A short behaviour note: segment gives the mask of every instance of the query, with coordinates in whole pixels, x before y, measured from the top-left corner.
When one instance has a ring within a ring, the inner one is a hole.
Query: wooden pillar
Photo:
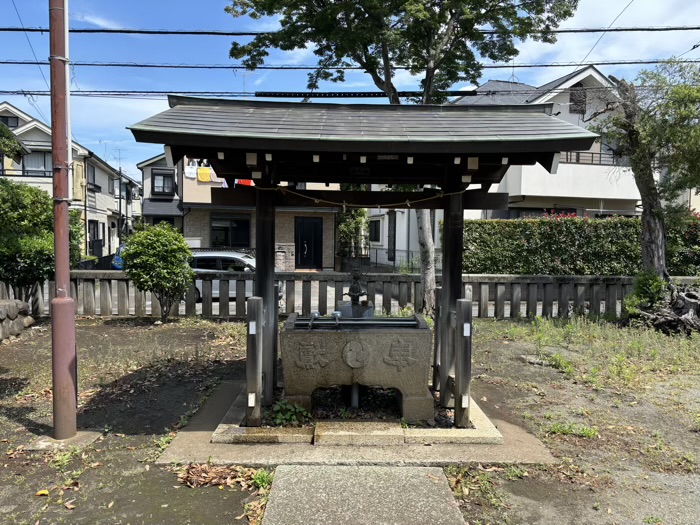
[[[450,324],[452,313],[456,311],[457,302],[462,296],[463,291],[462,276],[463,234],[464,214],[462,194],[458,193],[447,197],[443,230],[443,262],[442,291],[442,305],[440,318],[440,350],[441,354],[440,365],[440,381],[441,389],[440,402],[442,407],[454,407],[454,394],[446,387],[450,376],[455,377],[455,361],[454,332],[451,328]],[[445,190],[449,192],[459,191],[461,183],[447,183]]]
[[[264,380],[262,397],[264,406],[272,405],[273,400],[274,386],[273,382],[274,372],[274,357],[275,341],[277,337],[277,321],[275,317],[276,306],[274,269],[275,265],[275,194],[272,183],[256,183],[258,190],[256,194],[256,251],[255,296],[263,298],[263,312],[262,327],[263,343],[262,366]]]

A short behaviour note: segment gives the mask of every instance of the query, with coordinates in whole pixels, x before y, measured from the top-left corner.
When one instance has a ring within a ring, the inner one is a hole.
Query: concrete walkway
[[[288,465],[276,469],[262,525],[455,525],[465,525],[459,507],[452,494],[442,469],[421,467],[341,466],[314,466]]]

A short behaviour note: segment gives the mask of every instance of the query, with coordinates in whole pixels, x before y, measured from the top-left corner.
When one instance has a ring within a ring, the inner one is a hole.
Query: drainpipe
[[[84,182],[83,186],[84,190],[83,192],[84,204],[84,233],[85,255],[87,256],[89,253],[88,223],[88,207],[87,203],[88,199],[87,178],[87,157],[83,158],[84,170]]]

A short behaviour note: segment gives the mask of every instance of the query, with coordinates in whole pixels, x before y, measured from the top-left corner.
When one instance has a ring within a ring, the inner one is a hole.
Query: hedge
[[[466,220],[464,226],[464,248],[463,269],[467,273],[568,275],[635,275],[641,271],[641,257],[640,244],[641,222],[639,218],[614,217],[603,219],[580,218],[571,216],[552,215],[539,218],[511,220]],[[691,215],[680,224],[669,228],[667,248],[667,263],[671,275],[696,275],[700,273],[700,220],[697,215]]]

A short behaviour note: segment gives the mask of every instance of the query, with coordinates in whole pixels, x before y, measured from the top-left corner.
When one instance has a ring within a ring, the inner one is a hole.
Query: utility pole
[[[77,357],[74,306],[74,301],[70,296],[69,221],[69,151],[68,78],[68,47],[67,0],[49,0],[50,36],[51,111],[52,141],[54,221],[55,277],[56,289],[55,298],[51,300],[52,314],[52,362],[54,439],[61,440],[73,437],[77,430]]]
[[[122,169],[120,165],[119,170],[119,192],[118,190],[119,199],[118,214],[119,212],[118,225],[118,246],[121,246],[122,242],[122,230],[125,223],[122,217]]]

